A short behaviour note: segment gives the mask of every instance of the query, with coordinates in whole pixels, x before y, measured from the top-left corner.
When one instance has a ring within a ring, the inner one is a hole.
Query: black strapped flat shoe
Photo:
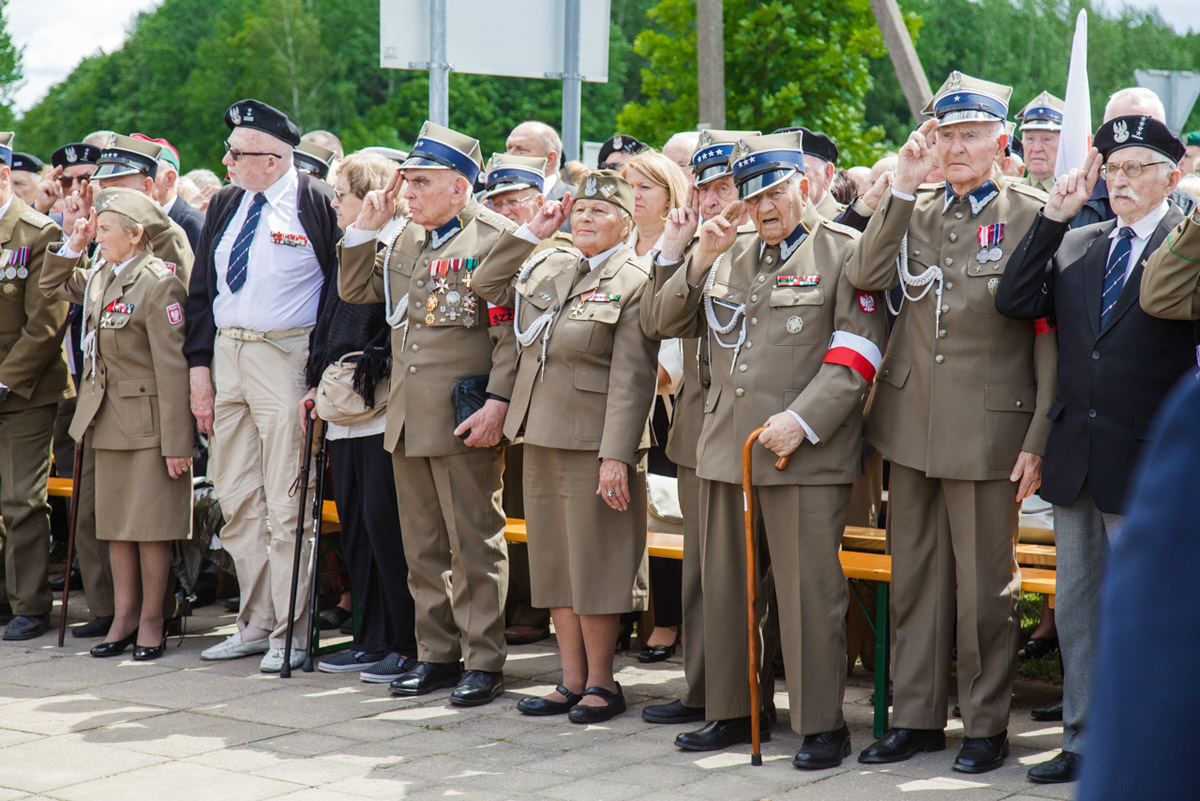
[[[608,703],[604,706],[593,706],[576,704],[568,713],[569,720],[574,723],[586,724],[603,722],[611,719],[626,710],[626,704],[620,684],[616,683],[616,692],[597,686],[587,688],[582,695],[591,695],[606,699]]]
[[[680,642],[681,628],[676,631],[674,640],[670,645],[664,646],[645,646],[640,653],[638,658],[640,663],[651,663],[663,661],[673,656]]]
[[[559,685],[554,689],[564,697],[565,701],[556,701],[546,698],[524,698],[517,702],[517,709],[525,714],[533,716],[547,716],[567,713],[581,701],[582,695],[572,692],[563,685]]]

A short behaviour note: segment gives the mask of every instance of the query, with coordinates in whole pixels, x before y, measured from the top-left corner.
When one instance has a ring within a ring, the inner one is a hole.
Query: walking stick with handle
[[[314,431],[314,421],[310,417],[316,402],[310,399],[304,402],[306,426],[299,480],[299,509],[292,568],[292,576],[283,660],[280,673],[280,678],[291,678],[290,662],[295,610],[298,590],[298,585],[305,525],[305,517]]]
[[[78,511],[84,447],[82,436],[75,449],[67,547],[66,552],[66,571],[62,593],[57,647],[63,647],[67,620],[70,586],[70,576],[74,555],[74,546],[78,521]]]
[[[316,471],[315,482],[315,490],[312,507],[313,548],[312,548],[310,593],[306,622],[306,630],[308,634],[308,646],[302,668],[304,672],[313,672],[314,668],[313,658],[314,620],[319,591],[318,571],[325,485],[326,466],[328,459],[328,450],[327,429],[322,420],[315,420],[312,424],[321,426],[315,462]]]
[[[745,441],[742,453],[742,483],[745,500],[744,504],[748,638],[752,752],[752,765],[762,766],[761,745],[760,677],[757,606],[757,574],[753,527],[754,503],[752,476],[752,446],[767,427],[763,426],[754,430]],[[777,471],[786,469],[790,457],[786,455],[778,458],[774,466]]]

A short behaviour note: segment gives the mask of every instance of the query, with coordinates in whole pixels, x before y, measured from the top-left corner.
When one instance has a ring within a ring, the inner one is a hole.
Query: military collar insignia
[[[999,188],[993,180],[989,180],[965,197],[969,204],[972,217],[976,216],[999,195]],[[947,182],[945,188],[945,196],[943,213],[948,210],[951,205],[958,197]]]
[[[429,233],[429,241],[433,249],[438,249],[457,233],[463,229],[464,225],[462,218],[457,215],[446,223],[430,232]]]
[[[785,263],[808,236],[809,232],[801,222],[797,227],[780,245],[780,255],[781,263]]]

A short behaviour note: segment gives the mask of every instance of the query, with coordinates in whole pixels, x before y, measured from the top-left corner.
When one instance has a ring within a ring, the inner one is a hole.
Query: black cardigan
[[[245,190],[229,185],[222,188],[211,200],[195,253],[185,310],[186,335],[184,349],[189,367],[210,366],[215,344],[216,329],[213,313],[213,303],[217,294],[217,276],[214,264],[215,250],[239,205]],[[331,206],[333,191],[327,184],[301,172],[298,176],[298,215],[302,226],[311,243],[325,279],[321,294],[322,306],[329,291],[337,292],[334,272],[336,265],[336,246],[342,235],[337,225],[336,213]]]

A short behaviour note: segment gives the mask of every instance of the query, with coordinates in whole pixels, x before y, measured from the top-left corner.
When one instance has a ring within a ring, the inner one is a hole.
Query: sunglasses
[[[226,140],[223,143],[226,153],[230,155],[235,162],[244,157],[270,156],[279,159],[283,157],[279,154],[264,152],[251,152],[241,151],[231,146],[230,141]]]

